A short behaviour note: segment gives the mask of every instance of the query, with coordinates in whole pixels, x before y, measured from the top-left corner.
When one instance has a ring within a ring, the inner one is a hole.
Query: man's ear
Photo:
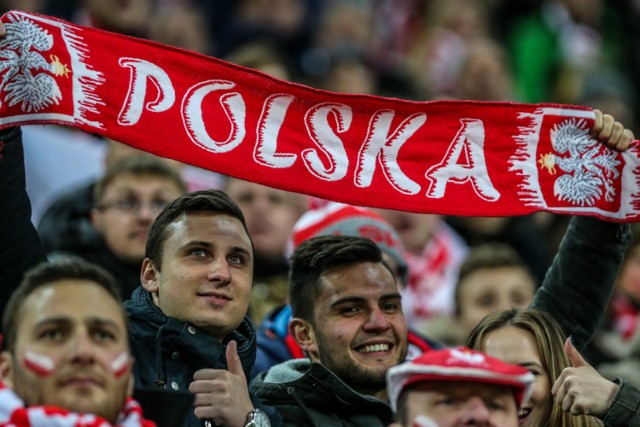
[[[96,230],[100,232],[102,228],[101,213],[97,208],[92,208],[90,212],[90,217],[91,223]]]
[[[12,354],[7,351],[3,351],[0,355],[0,378],[5,385],[10,388],[14,388],[14,383],[13,379],[14,371],[13,366],[14,360]]]
[[[307,321],[303,319],[294,317],[290,320],[288,328],[290,334],[303,351],[314,361],[318,361],[318,349],[314,330],[312,325]]]
[[[158,272],[153,262],[149,258],[145,258],[142,264],[140,278],[143,288],[155,296],[157,295],[159,286],[158,285]]]

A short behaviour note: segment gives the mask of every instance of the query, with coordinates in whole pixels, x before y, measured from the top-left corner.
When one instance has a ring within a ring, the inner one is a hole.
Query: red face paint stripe
[[[112,361],[111,365],[111,369],[115,377],[118,378],[122,377],[128,370],[130,366],[130,359],[129,355],[125,352],[123,352]]]
[[[52,374],[54,370],[54,363],[52,359],[47,356],[38,353],[32,352],[26,352],[23,364],[25,367],[39,376],[44,377]]]

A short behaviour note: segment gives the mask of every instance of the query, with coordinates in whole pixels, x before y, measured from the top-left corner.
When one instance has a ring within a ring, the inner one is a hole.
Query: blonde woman
[[[563,411],[562,405],[555,404],[551,391],[555,380],[559,378],[565,368],[572,367],[564,348],[564,337],[558,325],[548,314],[534,309],[527,308],[495,312],[485,317],[472,331],[467,339],[466,346],[510,363],[524,366],[535,375],[534,389],[530,399],[520,408],[519,417],[522,427],[570,427],[603,426],[603,422],[593,416],[581,415],[575,416]]]

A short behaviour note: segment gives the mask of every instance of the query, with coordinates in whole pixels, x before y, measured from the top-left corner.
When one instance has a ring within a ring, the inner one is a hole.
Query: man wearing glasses
[[[68,242],[67,249],[48,255],[53,259],[61,255],[76,255],[101,266],[113,274],[121,286],[122,296],[127,299],[133,290],[140,285],[140,269],[144,256],[145,244],[150,226],[165,205],[186,192],[185,184],[177,171],[161,160],[147,155],[138,155],[120,160],[107,169],[94,188],[94,206],[91,212],[92,229],[83,231],[83,237],[75,242]]]

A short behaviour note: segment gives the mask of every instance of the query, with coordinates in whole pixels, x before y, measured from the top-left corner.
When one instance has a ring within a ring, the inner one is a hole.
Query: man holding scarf
[[[187,194],[165,208],[159,216],[164,218],[164,222],[154,221],[149,240],[141,274],[143,286],[136,290],[125,306],[130,317],[129,340],[131,351],[136,362],[133,368],[136,387],[157,387],[171,391],[189,391],[195,395],[194,407],[182,426],[233,427],[278,425],[281,416],[273,409],[264,405],[248,391],[247,378],[255,359],[255,328],[246,315],[253,274],[253,248],[241,210],[224,193],[217,191],[204,191]],[[3,201],[0,216],[0,238],[4,244],[0,251],[0,284],[0,308],[4,309],[7,300],[19,284],[25,271],[47,259],[31,220],[30,203],[25,188],[24,165],[20,128],[8,128],[0,133],[0,197]],[[6,35],[6,28],[0,24],[0,36]],[[182,273],[196,273],[188,277]]]
[[[268,425],[266,417],[259,409],[270,412],[271,423],[278,421],[278,415],[247,392],[246,381],[255,353],[255,330],[244,314],[248,308],[248,294],[251,286],[253,265],[253,249],[244,219],[234,203],[218,192],[199,192],[187,195],[170,204],[159,216],[151,230],[141,275],[143,288],[138,288],[127,308],[132,315],[131,344],[136,360],[143,361],[134,367],[136,378],[142,385],[154,384],[176,390],[188,388],[196,395],[194,416],[184,425],[213,424],[223,426]],[[29,218],[29,201],[24,189],[24,173],[18,129],[6,132],[1,140],[5,146],[0,153],[3,157],[0,167],[0,198],[2,202],[0,216],[0,238],[4,239],[0,249],[0,281],[5,287],[1,292],[10,293],[25,269],[45,258]],[[596,114],[596,125],[603,140],[619,148],[629,143],[630,135],[610,117]],[[611,253],[606,248],[603,262],[609,266],[619,264],[618,250],[625,236],[621,226],[612,238]],[[588,325],[582,325],[585,333],[575,338],[588,339]]]

